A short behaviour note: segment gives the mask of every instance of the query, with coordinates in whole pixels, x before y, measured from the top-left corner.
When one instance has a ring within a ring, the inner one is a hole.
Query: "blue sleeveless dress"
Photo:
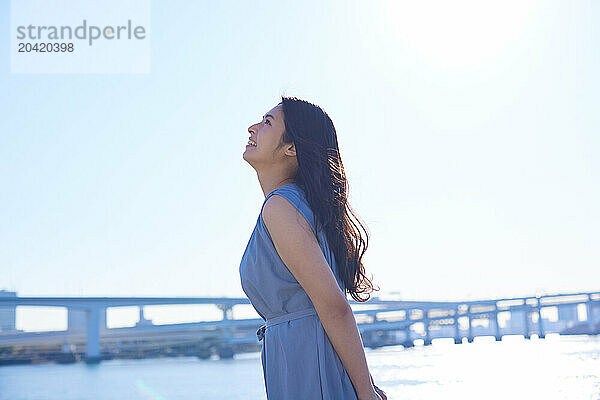
[[[357,395],[345,368],[327,335],[308,295],[283,262],[277,252],[262,218],[262,207],[259,216],[242,258],[239,269],[242,287],[254,308],[266,323],[257,333],[258,339],[262,341],[261,359],[267,398],[272,400],[321,399],[357,400]],[[316,232],[312,212],[302,189],[295,182],[282,186],[270,192],[263,201],[263,206],[270,196],[277,194],[285,197],[307,220],[314,232]],[[319,244],[340,288],[344,291],[344,286],[338,274],[333,252],[329,249],[324,230],[320,230],[317,236]]]

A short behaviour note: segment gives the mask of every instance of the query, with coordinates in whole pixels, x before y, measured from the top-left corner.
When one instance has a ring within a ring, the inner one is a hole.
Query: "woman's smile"
[[[251,138],[249,138],[248,143],[247,142],[246,148],[251,147],[256,147],[257,145],[255,140]]]

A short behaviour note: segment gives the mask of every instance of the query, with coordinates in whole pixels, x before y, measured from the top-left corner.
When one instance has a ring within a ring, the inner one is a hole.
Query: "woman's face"
[[[263,164],[271,164],[276,163],[285,157],[287,145],[278,149],[281,138],[285,129],[283,112],[280,103],[264,115],[261,122],[251,125],[248,129],[250,142],[254,141],[256,146],[247,143],[243,158],[252,165]]]

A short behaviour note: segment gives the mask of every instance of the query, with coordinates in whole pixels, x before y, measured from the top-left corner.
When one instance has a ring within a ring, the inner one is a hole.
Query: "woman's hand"
[[[364,396],[360,397],[359,395],[358,400],[385,400],[387,399],[383,398],[378,394],[374,391],[371,396],[366,397]]]
[[[373,384],[375,390],[377,394],[376,400],[387,400],[387,396],[386,396],[385,392],[375,385]]]
[[[371,382],[375,390],[376,394],[375,400],[387,400],[387,396],[385,393],[385,392],[375,385],[372,375],[370,373]]]

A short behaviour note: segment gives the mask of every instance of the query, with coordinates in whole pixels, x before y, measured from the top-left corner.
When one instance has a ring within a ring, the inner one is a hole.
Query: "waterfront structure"
[[[234,306],[250,304],[247,298],[121,298],[96,297],[80,298],[57,297],[28,297],[0,296],[0,308],[13,310],[17,306],[38,306],[67,307],[69,327],[66,331],[40,332],[0,332],[0,358],[8,347],[45,346],[60,343],[60,354],[52,356],[67,362],[81,359],[88,363],[96,363],[103,359],[122,357],[142,357],[156,354],[171,355],[194,355],[204,359],[214,354],[222,358],[231,358],[235,353],[260,350],[255,331],[265,322],[261,318],[241,319],[232,318]],[[600,331],[600,292],[578,293],[453,302],[387,300],[375,297],[363,304],[350,300],[365,347],[373,348],[401,344],[408,349],[421,339],[424,345],[430,345],[434,339],[451,338],[455,343],[472,342],[477,336],[493,336],[498,342],[504,335],[521,335],[527,339],[534,335],[543,339],[547,333],[597,335]],[[162,325],[154,325],[144,317],[143,306],[172,304],[212,304],[222,311],[222,320]],[[106,324],[106,308],[138,305],[140,312],[140,321],[135,327],[107,329]],[[553,311],[556,319],[544,318],[545,311]]]

